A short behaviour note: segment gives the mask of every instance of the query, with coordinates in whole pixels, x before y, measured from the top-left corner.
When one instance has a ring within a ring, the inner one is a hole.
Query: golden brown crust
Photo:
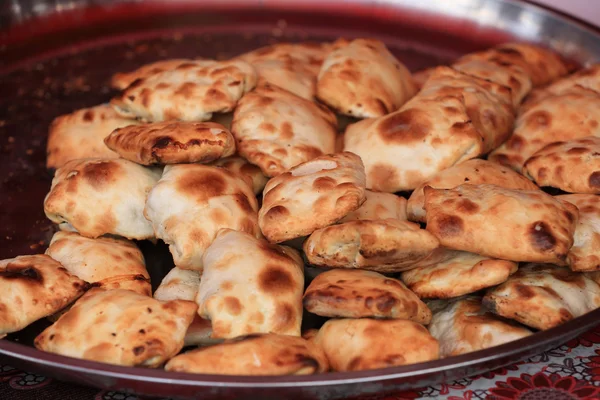
[[[600,64],[596,64],[583,69],[556,81],[547,86],[536,89],[530,93],[525,102],[521,107],[519,111],[521,113],[525,112],[534,105],[548,97],[565,93],[578,86],[598,92],[600,92]]]
[[[365,200],[365,180],[363,164],[359,157],[349,152],[343,152],[319,157],[294,167],[289,171],[271,179],[265,187],[262,207],[259,212],[259,222],[262,232],[269,241],[277,243],[307,235],[318,229],[329,225],[341,219],[349,213],[359,208]]]
[[[335,151],[336,128],[337,124],[335,115],[325,107],[317,104],[270,84],[259,84],[256,89],[242,98],[235,110],[232,125],[232,132],[235,137],[239,154],[253,164],[258,165],[266,176],[276,176],[297,165],[324,154],[329,154]]]
[[[120,156],[104,145],[104,139],[115,129],[132,125],[139,125],[137,121],[119,116],[110,105],[100,105],[94,107],[81,109],[69,114],[63,115],[56,118],[49,127],[47,149],[47,157],[46,164],[47,168],[58,168],[72,160],[88,158],[116,158]]]
[[[34,342],[37,349],[62,355],[124,366],[157,367],[178,353],[183,348],[185,332],[193,320],[197,307],[193,302],[178,300],[162,303],[152,298],[126,290],[105,290],[98,288],[93,288],[77,301],[70,310],[59,318],[57,322],[38,335]]]
[[[431,254],[439,245],[439,241],[430,233],[412,222],[392,219],[384,220],[357,220],[329,226],[314,231],[304,243],[303,248],[309,263],[313,265],[343,268],[359,268],[388,273],[402,271],[411,268],[415,263]]]
[[[93,239],[84,237],[76,233],[60,231],[54,234],[47,250],[46,254],[62,264],[70,273],[89,283],[94,283],[94,286],[109,289],[117,288],[130,290],[146,296],[151,296],[151,290],[150,277],[146,269],[144,257],[141,251],[133,242],[123,239],[103,237]]]
[[[242,61],[233,60],[229,61],[197,60],[181,64],[172,69],[166,70],[136,81],[129,86],[118,96],[112,99],[111,103],[118,113],[127,117],[133,117],[152,122],[171,120],[196,121],[205,121],[211,119],[212,113],[232,111],[240,98],[254,87],[256,83],[256,73],[252,66]]]
[[[567,262],[572,271],[595,271],[600,270],[600,196],[588,194],[572,194],[568,195],[557,196],[558,199],[569,202],[577,207],[579,211],[579,217],[574,236],[574,243],[567,256]]]
[[[525,163],[523,167],[524,173],[532,179],[540,186],[546,186],[555,187],[570,193],[583,193],[600,194],[600,137],[591,136],[573,140],[551,143],[534,153]]]
[[[168,121],[127,127],[115,130],[104,139],[106,146],[124,158],[142,165],[192,163],[208,163],[232,155],[235,151],[235,142],[230,131],[223,126],[213,122],[188,122]]]
[[[505,282],[509,276],[517,271],[517,263],[509,261],[490,258],[471,253],[440,248],[439,252],[444,254],[433,254],[429,257],[419,262],[411,269],[402,273],[402,281],[421,298],[440,298],[445,299],[464,295]]]
[[[212,338],[230,338],[253,333],[271,333],[299,336],[302,317],[302,296],[304,287],[303,264],[302,259],[296,251],[290,248],[271,244],[262,239],[258,239],[248,234],[227,229],[222,229],[203,255],[204,269],[196,300],[199,305],[199,315],[211,320],[213,329]]]
[[[502,61],[497,59],[495,60],[486,59],[485,55],[480,59],[477,52],[462,58],[453,63],[452,67],[461,72],[467,74],[496,83],[511,89],[512,104],[513,108],[517,109],[525,97],[532,90],[532,82],[529,73],[524,69],[516,65],[508,66],[504,66]]]
[[[81,296],[89,286],[86,282],[71,274],[58,262],[46,255],[29,255],[0,261],[0,289],[2,293],[0,300],[0,338],[11,332],[19,331],[35,321],[59,311]]]
[[[543,262],[565,264],[567,254],[573,243],[573,236],[577,222],[578,214],[577,208],[568,202],[561,201],[539,190],[531,191],[508,189],[489,184],[477,185],[464,184],[453,189],[436,189],[425,187],[425,205],[427,224],[427,230],[434,234],[443,246],[505,260]]]
[[[408,320],[383,320],[362,318],[364,319],[330,319],[321,328],[313,341],[323,349],[334,371],[357,371],[417,363],[437,359],[439,355],[439,345],[437,340],[430,335],[426,328],[419,324]]]
[[[397,110],[401,106],[416,93],[416,88],[408,69],[393,56],[382,42],[372,39],[356,39],[349,42],[342,39],[334,43],[334,49],[326,58],[319,74],[317,85],[317,97],[322,101],[340,113],[359,118],[367,118],[380,117]]]
[[[531,327],[542,330],[551,328],[600,307],[600,286],[585,274],[573,272],[568,269],[548,264],[528,264],[522,267],[505,283],[488,291],[483,300],[484,306],[492,312],[504,317],[512,319]]]
[[[144,239],[153,238],[154,234],[150,222],[144,218],[143,211],[148,193],[157,182],[161,174],[161,170],[146,168],[125,159],[84,159],[82,160],[72,160],[56,171],[50,191],[44,201],[44,210],[48,218],[57,224],[69,223],[72,228],[84,236],[93,238],[106,234],[113,234],[132,239]]]
[[[441,172],[417,187],[413,192],[407,202],[407,218],[412,221],[425,222],[424,197],[423,187],[428,186],[438,189],[451,189],[465,183],[476,184],[491,184],[511,189],[535,190],[539,188],[532,182],[520,174],[505,166],[481,159],[472,159],[453,166]]]
[[[480,297],[468,297],[450,302],[438,310],[434,311],[432,321],[428,328],[430,332],[440,343],[440,357],[446,357],[458,355],[496,346],[523,338],[532,334],[530,330],[513,322],[501,319],[483,309]]]
[[[302,43],[279,43],[257,49],[239,56],[237,58],[250,63],[256,70],[259,78],[308,100],[313,100],[316,92],[317,75],[325,58],[331,50],[331,43],[319,43],[306,42]]]
[[[461,60],[483,60],[495,63],[500,68],[508,69],[512,74],[518,74],[524,72],[529,76],[534,87],[545,85],[565,75],[569,72],[569,67],[561,58],[558,54],[552,51],[536,45],[524,43],[505,43],[490,49],[467,55]]]
[[[306,290],[303,299],[304,306],[310,313],[333,318],[361,318],[366,317],[408,319],[425,325],[429,323],[431,318],[431,312],[424,303],[401,282],[375,272],[359,270],[334,269],[320,274],[314,279]]]
[[[170,360],[165,367],[166,371],[211,374],[242,375],[305,375],[325,372],[329,369],[327,360],[322,350],[308,340],[298,337],[274,334],[254,334],[229,340],[223,343],[208,347],[196,349],[179,355]]]
[[[166,60],[161,60],[144,65],[132,71],[123,73],[115,73],[112,77],[111,82],[111,86],[119,90],[123,90],[139,79],[144,79],[152,75],[169,70],[175,69],[177,66],[194,61],[190,59],[168,59]]]
[[[499,85],[466,75],[447,67],[438,67],[420,92],[398,111],[380,118],[364,120],[349,126],[344,134],[344,149],[355,153],[363,159],[367,176],[367,188],[388,192],[412,190],[444,169],[487,152],[504,141],[510,134],[514,117],[510,97],[510,90]]]
[[[600,136],[600,117],[598,111],[600,107],[600,93],[595,92],[581,87],[575,87],[568,92],[548,97],[533,106],[517,118],[513,135],[504,143],[489,155],[488,160],[508,166],[519,172],[521,171],[524,163],[539,150],[551,143],[559,141],[566,141],[591,136]]]
[[[144,212],[144,214],[152,224],[156,237],[165,241],[168,245],[176,266],[180,268],[202,271],[202,255],[220,229],[229,228],[249,233],[258,237],[260,233],[257,221],[258,204],[252,188],[239,176],[223,168],[199,164],[167,165],[160,180],[149,193]]]

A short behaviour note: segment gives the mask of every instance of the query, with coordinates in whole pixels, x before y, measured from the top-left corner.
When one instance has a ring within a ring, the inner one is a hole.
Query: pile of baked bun
[[[416,363],[470,352],[513,341],[571,320],[600,306],[600,65],[578,70],[551,51],[535,45],[511,43],[464,56],[453,63],[412,74],[380,41],[368,39],[340,40],[330,43],[275,44],[223,61],[200,59],[162,60],[113,77],[112,85],[122,91],[111,102],[57,117],[49,129],[47,167],[56,171],[44,204],[45,215],[59,226],[45,254],[22,256],[0,262],[1,314],[0,335],[18,331],[41,318],[55,321],[34,339],[37,349],[62,355],[127,366],[161,367],[169,371],[245,375],[282,375],[364,370]],[[135,243],[140,240],[165,241],[175,262],[153,294],[143,255]],[[325,322],[321,325],[301,324],[308,317]]]

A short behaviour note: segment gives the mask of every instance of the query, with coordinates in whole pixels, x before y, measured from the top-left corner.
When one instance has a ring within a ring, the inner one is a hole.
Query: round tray
[[[81,108],[106,102],[115,94],[108,85],[111,74],[162,58],[198,56],[224,58],[270,43],[282,41],[329,40],[342,36],[380,38],[412,70],[445,63],[462,54],[511,40],[532,41],[548,45],[574,61],[583,64],[597,60],[600,55],[600,35],[597,29],[566,16],[522,1],[506,0],[426,0],[332,1],[316,0],[292,2],[283,0],[130,2],[126,1],[45,1],[23,0],[0,3],[0,172],[0,259],[43,252],[55,229],[43,214],[42,201],[50,186],[52,174],[45,169],[45,140],[48,126],[54,117]],[[168,373],[164,371],[115,366],[39,352],[31,346],[32,338],[48,323],[40,321],[0,342],[0,359],[15,366],[79,384],[156,396],[187,398],[333,399],[419,387],[480,373],[515,362],[563,343],[597,324],[600,319],[600,309],[560,326],[508,344],[455,357],[406,366],[349,373],[335,373],[298,377],[249,377]],[[153,283],[157,284],[172,264],[163,247],[141,242]]]

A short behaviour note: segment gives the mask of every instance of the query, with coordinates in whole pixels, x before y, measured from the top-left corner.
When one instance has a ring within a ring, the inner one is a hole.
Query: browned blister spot
[[[239,300],[234,297],[228,296],[224,298],[224,300],[225,308],[228,313],[235,316],[240,315],[241,311],[242,311],[243,307]]]
[[[294,134],[292,126],[292,124],[286,121],[281,124],[280,131],[280,138],[283,140],[290,140],[294,138]]]
[[[83,120],[87,122],[89,122],[93,121],[94,117],[94,112],[91,110],[87,110],[83,115]]]
[[[193,82],[184,82],[184,83],[180,85],[174,93],[174,94],[182,97],[188,99],[192,98],[194,94],[194,92],[196,88],[196,84]]]
[[[200,198],[208,198],[217,196],[222,194],[226,191],[227,183],[223,177],[218,172],[206,171],[208,172],[201,173],[187,174],[180,179],[177,184],[177,188],[180,192],[189,194],[189,195]]]
[[[102,161],[100,162],[87,163],[82,169],[80,173],[84,179],[94,188],[101,191],[117,180],[119,173],[121,173],[121,167],[116,162],[108,161]]]
[[[525,143],[523,139],[518,135],[514,135],[506,142],[507,148],[515,151],[519,151],[521,150]]]
[[[154,143],[152,147],[158,149],[166,148],[174,142],[174,139],[168,136],[163,136],[155,138]]]
[[[539,251],[548,251],[552,249],[556,246],[557,241],[552,233],[550,228],[545,222],[541,221],[536,221],[530,225],[528,232],[532,246]]]
[[[290,216],[290,212],[289,211],[285,206],[279,205],[274,207],[273,207],[266,212],[264,216],[265,219],[277,219]]]
[[[9,263],[4,270],[0,270],[0,277],[6,280],[24,280],[28,282],[34,282],[38,284],[43,284],[44,279],[40,271],[36,269],[34,265],[25,265],[15,264]]]
[[[281,331],[285,331],[290,329],[295,324],[296,320],[296,312],[293,306],[287,303],[278,303],[276,306],[275,313],[274,317],[276,322],[274,330]]]
[[[536,295],[535,291],[530,287],[529,286],[518,283],[514,284],[514,289],[518,296],[523,298],[526,299],[530,299],[535,297]]]
[[[532,129],[548,127],[552,122],[552,117],[550,113],[541,109],[540,111],[536,111],[530,114],[525,124],[532,125]]]
[[[337,186],[337,181],[333,178],[326,176],[316,178],[312,185],[314,189],[318,191],[321,190],[325,190],[332,189]]]
[[[149,108],[150,99],[152,95],[152,92],[147,88],[143,88],[141,92],[140,91],[140,96],[141,102],[144,107]]]
[[[273,133],[276,132],[276,127],[271,123],[267,122],[263,122],[258,126],[258,130],[263,130],[269,133]]]
[[[359,368],[360,364],[361,364],[362,360],[361,356],[356,356],[350,361],[348,365],[348,369],[349,371],[353,371]]]
[[[404,111],[398,112],[385,118],[379,127],[379,134],[385,143],[398,143],[405,144],[417,142],[423,140],[428,134],[431,128],[430,124],[425,113],[417,109],[408,109]]]
[[[395,306],[398,304],[398,300],[392,296],[388,295],[383,295],[376,298],[376,308],[381,312],[390,312],[393,308]]]
[[[461,199],[458,203],[457,207],[457,211],[462,213],[469,214],[475,214],[478,212],[480,207],[477,204],[470,200],[465,198],[466,199]]]
[[[377,188],[379,189],[387,187],[389,184],[389,182],[396,182],[398,179],[398,174],[397,170],[393,166],[382,164],[374,164],[368,173],[369,175],[369,179],[372,183],[373,188]]]
[[[546,178],[547,177],[548,169],[544,167],[543,167],[539,169],[538,174],[538,179],[542,180]]]
[[[439,216],[435,219],[435,225],[437,225],[440,236],[454,236],[461,235],[464,230],[464,225],[463,221],[460,217],[452,215],[443,214]]]
[[[567,154],[577,155],[586,153],[587,151],[588,153],[588,149],[584,147],[573,147],[567,151]]]
[[[294,290],[294,280],[290,273],[275,265],[267,265],[258,277],[259,288],[266,293],[285,293]]]
[[[588,181],[590,187],[595,188],[600,188],[600,171],[595,171],[589,176]]]
[[[339,72],[338,77],[339,79],[348,81],[353,82],[359,82],[361,78],[361,72],[355,69],[343,69]]]

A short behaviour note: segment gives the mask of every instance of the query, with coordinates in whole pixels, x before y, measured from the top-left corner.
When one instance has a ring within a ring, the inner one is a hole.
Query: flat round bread
[[[499,85],[466,75],[447,67],[438,67],[418,94],[398,111],[380,118],[363,120],[348,127],[344,136],[344,150],[353,152],[361,157],[364,163],[367,176],[367,188],[387,192],[395,192],[403,190],[412,190],[441,171],[459,163],[485,153],[506,140],[511,131],[514,117],[510,97],[510,90]]]
[[[419,324],[408,320],[385,320],[362,318],[364,319],[330,319],[321,328],[313,341],[323,349],[334,371],[355,371],[382,368],[410,364],[432,360],[439,358],[439,345],[437,340],[430,335],[426,328]]]
[[[156,236],[168,244],[176,266],[180,268],[202,271],[202,256],[221,228],[229,228],[246,232],[256,236],[260,235],[257,220],[258,205],[255,195],[245,180],[223,168],[199,164],[167,165],[160,180],[149,193],[145,208],[144,214],[152,224]]]
[[[193,350],[179,355],[170,360],[164,368],[168,371],[207,374],[242,375],[258,376],[277,375],[305,375],[326,372],[329,368],[327,358],[319,347],[307,340],[299,337],[268,333],[266,334],[254,334],[235,338],[213,346]]]
[[[313,265],[342,268],[358,268],[387,273],[403,271],[411,268],[413,264],[428,256],[439,246],[439,242],[434,235],[412,222],[392,219],[384,220],[357,220],[329,226],[314,231],[304,243],[303,248],[309,263]]]
[[[552,143],[535,152],[525,163],[523,169],[524,174],[532,179],[540,186],[546,186],[555,187],[570,193],[585,193],[600,194],[600,137],[591,136],[573,140]]]
[[[388,219],[407,220],[406,209],[407,202],[405,198],[394,194],[382,192],[376,192],[369,190],[365,191],[366,198],[365,202],[357,209],[351,212],[339,221],[342,222],[346,222],[356,220],[367,220]]]
[[[232,155],[235,151],[235,142],[231,132],[222,125],[212,122],[191,122],[167,121],[127,127],[115,130],[104,140],[107,147],[114,151],[124,158],[142,165],[193,163],[208,163],[218,159]]]
[[[303,299],[304,306],[308,312],[322,316],[334,318],[361,318],[365,317],[407,319],[426,325],[430,322],[431,312],[423,302],[401,282],[372,271],[336,269],[320,273],[310,284],[306,290]]]
[[[166,70],[136,81],[125,89],[120,95],[112,99],[111,103],[117,112],[125,117],[136,118],[151,122],[170,120],[195,121],[205,121],[210,119],[213,113],[232,111],[240,98],[255,86],[257,77],[254,68],[249,64],[242,61],[229,61],[197,60],[177,65],[174,69]]]
[[[598,92],[600,92],[600,64],[595,64],[589,67],[588,67],[555,81],[547,86],[536,89],[529,94],[526,101],[521,107],[519,111],[521,114],[545,98],[565,93],[578,86]]]
[[[230,338],[253,333],[274,333],[286,335],[299,336],[302,317],[302,298],[304,286],[303,263],[299,254],[291,248],[271,244],[263,239],[258,239],[246,233],[223,228],[204,254],[203,260],[204,268],[196,300],[199,306],[198,315],[211,320],[213,329],[212,338]]]
[[[46,254],[62,264],[65,269],[70,273],[89,283],[94,283],[94,286],[109,289],[117,288],[130,290],[146,296],[151,296],[151,290],[150,276],[146,268],[143,254],[133,242],[123,239],[104,237],[93,239],[82,236],[77,233],[60,231],[54,234],[47,250]]]
[[[46,164],[47,168],[59,168],[69,161],[78,159],[91,158],[119,158],[118,154],[109,149],[104,143],[104,139],[115,129],[132,125],[139,125],[138,121],[119,116],[110,105],[105,104],[89,108],[85,108],[56,118],[49,127]]]
[[[19,331],[35,321],[53,314],[66,307],[84,293],[90,287],[86,282],[71,274],[58,262],[46,255],[28,255],[0,261],[0,289],[2,293],[0,300],[0,339],[9,333]]]
[[[119,90],[123,90],[139,79],[143,79],[161,72],[177,68],[179,65],[193,62],[193,59],[169,59],[165,60],[161,60],[144,65],[133,71],[121,73],[116,73],[112,76],[111,83],[112,87]]]
[[[506,318],[513,319],[532,328],[543,330],[552,328],[595,309],[600,307],[600,286],[584,274],[570,271],[569,269],[548,264],[528,264],[521,267],[508,281],[497,287],[490,290],[483,299],[484,306],[492,312]]]
[[[308,100],[313,100],[316,93],[316,87],[317,77],[324,59],[331,50],[331,43],[319,43],[305,42],[303,43],[279,43],[257,49],[239,56],[237,58],[250,63],[256,70],[259,78]]]
[[[530,330],[513,322],[501,319],[483,309],[480,297],[469,297],[447,303],[438,308],[432,307],[434,311],[432,320],[428,327],[430,334],[440,342],[440,357],[450,357],[496,346],[523,338],[532,334]]]
[[[299,165],[287,172],[275,177],[268,182],[263,193],[263,203],[259,213],[259,224],[262,232],[269,241],[277,243],[307,235],[320,228],[330,225],[360,207],[365,200],[365,182],[364,167],[360,158],[354,154],[346,152],[319,157]]]
[[[557,196],[558,199],[569,202],[577,207],[579,211],[579,216],[577,225],[574,236],[574,243],[567,256],[567,262],[572,271],[593,271],[600,270],[600,196],[588,194],[572,194]]]
[[[575,87],[569,92],[545,98],[517,118],[513,135],[508,140],[489,155],[488,160],[508,166],[520,172],[525,162],[539,150],[551,143],[559,141],[566,141],[591,136],[600,136],[600,93],[595,92],[581,87]]]
[[[397,110],[416,93],[416,88],[408,69],[390,53],[383,42],[372,39],[356,39],[352,41],[341,39],[333,44],[334,49],[326,58],[319,73],[317,85],[317,97],[322,101],[340,113],[359,118],[369,118],[380,117]]]
[[[178,353],[183,346],[185,332],[196,314],[197,305],[193,302],[177,300],[164,303],[128,290],[106,290],[99,288],[92,288],[74,304],[72,308],[58,319],[56,323],[46,329],[35,338],[34,345],[41,350],[66,356],[124,366],[157,367]]]
[[[417,263],[416,267],[402,273],[402,281],[421,298],[452,298],[475,292],[482,289],[497,285],[506,281],[510,275],[517,271],[517,262],[501,260],[462,251],[448,250],[440,247],[439,251],[445,254],[435,254]]]
[[[239,154],[253,164],[258,165],[266,176],[276,176],[297,165],[322,155],[335,152],[336,128],[337,124],[335,115],[325,107],[312,102],[271,84],[259,84],[256,89],[242,98],[235,110],[231,129],[236,141]]]
[[[147,195],[157,182],[161,174],[161,170],[144,167],[124,159],[85,159],[70,161],[56,171],[51,188],[44,201],[44,210],[48,218],[57,224],[68,223],[75,230],[84,236],[93,238],[107,234],[119,235],[129,239],[147,239],[155,237],[152,226],[143,214]]]
[[[427,230],[436,236],[443,246],[501,259],[515,261],[529,261],[565,264],[567,254],[573,243],[573,238],[578,216],[578,209],[568,202],[559,200],[539,190],[532,191],[508,189],[488,184],[477,185],[465,184],[452,189],[436,189],[425,187],[425,203]]]
[[[244,179],[256,194],[262,193],[268,179],[262,172],[260,168],[250,163],[242,157],[235,156],[215,160],[211,165],[221,167]]]
[[[428,186],[438,189],[452,189],[462,184],[467,183],[476,185],[481,184],[491,184],[510,189],[536,190],[538,187],[528,179],[508,167],[488,161],[480,159],[472,159],[453,166],[439,173],[416,188],[408,199],[407,206],[407,218],[412,221],[425,222],[424,197],[423,187]]]

